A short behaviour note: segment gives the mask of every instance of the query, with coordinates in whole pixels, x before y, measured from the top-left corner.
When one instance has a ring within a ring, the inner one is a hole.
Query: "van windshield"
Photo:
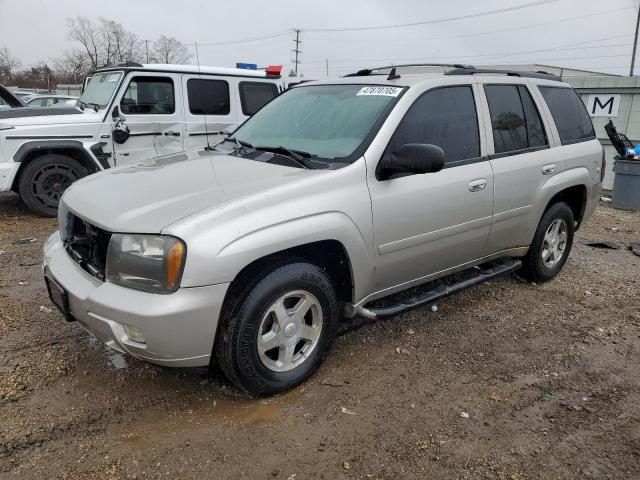
[[[398,87],[355,84],[335,84],[333,85],[313,85],[296,87],[277,97],[244,123],[233,135],[234,139],[258,149],[265,147],[273,149],[283,147],[290,150],[305,152],[315,159],[349,162],[354,161],[358,155],[359,147],[364,144],[376,124],[384,119],[398,99],[404,88]]]
[[[122,72],[103,72],[94,74],[89,81],[79,100],[81,105],[85,104],[89,106],[96,107],[101,110],[107,107],[122,77]]]

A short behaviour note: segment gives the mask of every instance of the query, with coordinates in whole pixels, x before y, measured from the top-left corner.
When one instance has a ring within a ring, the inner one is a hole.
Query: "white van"
[[[60,197],[66,188],[79,178],[116,165],[135,162],[162,155],[203,148],[218,142],[224,133],[234,129],[283,90],[279,67],[269,67],[264,71],[217,67],[128,63],[123,65],[101,69],[93,74],[75,107],[41,109],[24,108],[0,112],[0,192],[12,190],[19,193],[30,210],[44,216],[55,216]]]

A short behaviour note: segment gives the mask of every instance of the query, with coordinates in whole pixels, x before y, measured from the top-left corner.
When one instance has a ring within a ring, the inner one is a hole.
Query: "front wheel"
[[[267,272],[255,286],[242,294],[230,314],[223,317],[214,353],[220,367],[229,380],[251,394],[261,396],[274,394],[288,390],[304,381],[315,371],[325,358],[336,332],[339,318],[337,298],[330,279],[321,268],[305,262],[297,262],[284,265]]]
[[[572,246],[575,228],[575,219],[571,209],[565,202],[560,202],[551,206],[544,214],[538,226],[532,243],[523,263],[522,275],[530,281],[541,282],[547,281],[553,278],[560,272],[567,260]]]
[[[18,186],[19,193],[23,201],[30,210],[39,215],[47,217],[52,217],[56,215],[59,202],[63,193],[72,183],[88,174],[87,169],[74,159],[64,155],[56,154],[46,154],[30,162],[21,173]]]

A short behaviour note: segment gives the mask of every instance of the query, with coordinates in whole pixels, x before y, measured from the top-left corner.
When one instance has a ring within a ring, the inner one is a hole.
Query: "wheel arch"
[[[94,158],[87,150],[82,142],[75,140],[66,140],[62,141],[48,140],[38,141],[27,142],[21,145],[13,156],[13,160],[20,165],[13,179],[11,186],[11,190],[16,191],[23,171],[30,162],[44,155],[51,154],[59,154],[67,156],[77,161],[86,168],[90,174],[95,173],[109,167],[105,159],[98,157]],[[101,150],[103,143],[96,143],[92,148],[92,152],[96,146]]]

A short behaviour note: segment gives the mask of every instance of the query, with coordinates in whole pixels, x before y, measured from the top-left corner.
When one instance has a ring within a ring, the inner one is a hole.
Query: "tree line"
[[[19,86],[23,88],[42,88],[53,89],[56,84],[79,84],[87,74],[101,67],[128,62],[185,64],[193,57],[187,46],[175,38],[162,35],[154,41],[142,40],[134,33],[129,31],[119,22],[101,17],[94,21],[86,17],[78,16],[67,19],[67,38],[75,42],[77,46],[64,51],[59,57],[48,60],[42,60],[31,66],[24,68],[20,60],[12,54],[6,46],[0,48],[0,83],[9,86]]]

